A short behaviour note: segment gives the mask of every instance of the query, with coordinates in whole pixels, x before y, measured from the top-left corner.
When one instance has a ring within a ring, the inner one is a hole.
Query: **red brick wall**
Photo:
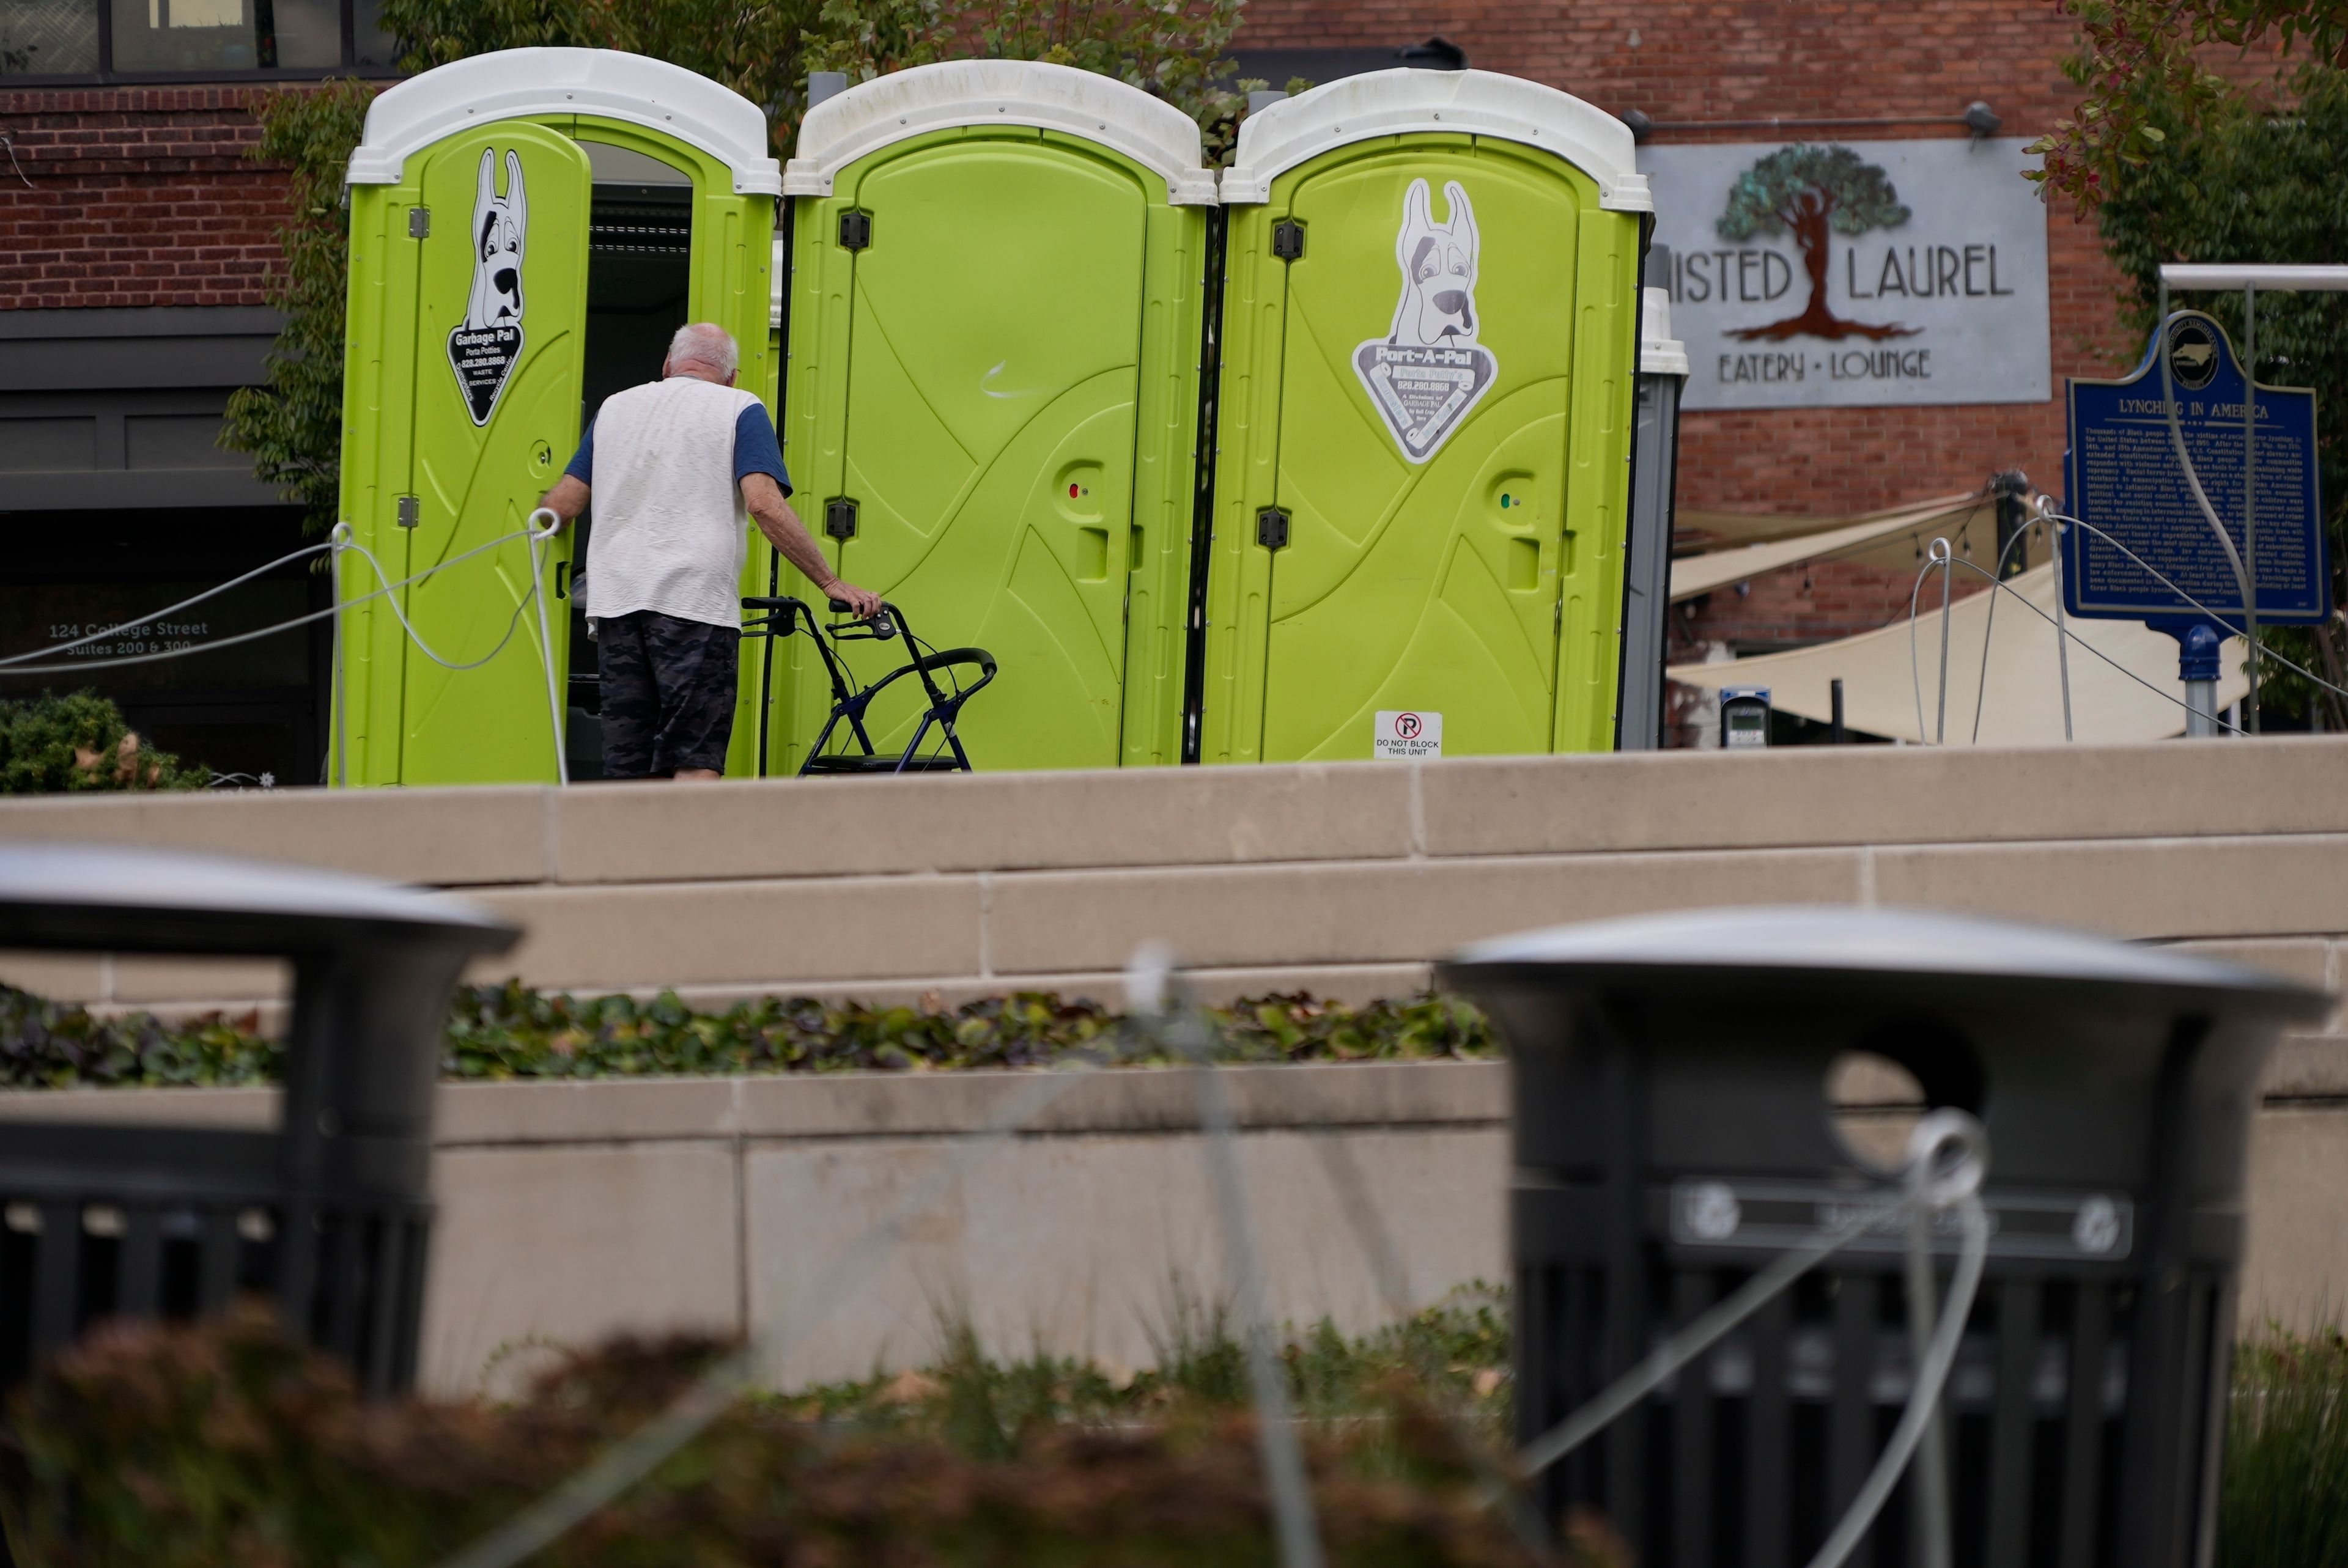
[[[9,136],[23,179],[0,158],[0,310],[113,306],[263,304],[265,279],[281,259],[273,233],[285,213],[286,190],[283,172],[249,158],[260,130],[244,106],[252,89],[198,87],[0,92],[0,131]]]

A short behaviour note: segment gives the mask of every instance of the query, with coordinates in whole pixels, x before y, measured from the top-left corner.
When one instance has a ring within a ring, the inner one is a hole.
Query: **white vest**
[[[677,375],[614,394],[603,402],[594,423],[591,483],[592,518],[585,609],[598,620],[647,610],[697,622],[726,626],[739,625],[739,583],[746,559],[747,524],[734,471],[736,425],[741,412],[759,403],[754,393]]]

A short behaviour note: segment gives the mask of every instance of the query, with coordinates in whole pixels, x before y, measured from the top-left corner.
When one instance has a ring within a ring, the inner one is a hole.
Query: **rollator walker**
[[[829,717],[798,770],[798,776],[974,771],[955,728],[963,705],[996,677],[997,662],[986,650],[966,647],[938,651],[916,638],[901,609],[885,600],[879,614],[820,626],[806,602],[792,596],[743,598],[742,637],[785,638],[803,630],[815,645],[829,678],[833,702]],[[879,753],[864,721],[874,700],[908,675],[918,680],[928,703],[902,753]],[[848,641],[887,641],[901,638],[910,661],[869,684],[860,684],[834,645]],[[923,751],[933,727],[947,749]],[[839,752],[825,751],[844,723],[847,728]],[[828,602],[834,612],[847,612],[848,603],[835,599]],[[977,678],[964,686],[962,671],[977,670]],[[767,748],[762,721],[761,754]]]

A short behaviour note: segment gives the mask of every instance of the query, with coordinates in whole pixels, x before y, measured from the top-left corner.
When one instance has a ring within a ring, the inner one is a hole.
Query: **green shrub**
[[[151,1568],[432,1563],[488,1531],[653,1417],[712,1354],[705,1344],[620,1344],[557,1367],[515,1406],[361,1403],[338,1368],[285,1340],[267,1316],[251,1308],[203,1327],[103,1327],[45,1368],[11,1402],[18,1445],[6,1458],[0,1495],[17,1561],[69,1568],[134,1563]],[[1066,1568],[1105,1563],[1140,1568],[1269,1568],[1276,1560],[1256,1447],[1244,1413],[1197,1406],[1114,1425],[1042,1421],[982,1458],[925,1430],[810,1420],[782,1401],[739,1400],[691,1443],[584,1523],[530,1559],[535,1568],[888,1564],[894,1568]],[[1306,1449],[1327,1561],[1364,1568],[1463,1568],[1532,1562],[1482,1497],[1450,1430],[1398,1395],[1385,1421],[1307,1430]]]
[[[0,700],[0,794],[20,795],[62,793],[195,789],[208,782],[208,770],[182,767],[177,756],[157,751],[130,731],[115,703],[86,691],[61,697],[46,692],[33,699]]]
[[[875,1007],[801,998],[746,1000],[720,1013],[696,1012],[668,992],[644,1002],[623,994],[582,999],[509,983],[459,989],[451,1004],[442,1076],[458,1080],[1006,1068],[1081,1061],[1164,1061],[1163,1054],[1139,1049],[1120,1017],[1093,1002],[1036,992],[979,999],[959,1007]],[[242,1021],[212,1016],[171,1028],[143,1013],[108,1020],[0,984],[0,1087],[240,1085],[273,1082],[282,1073],[282,1048]],[[1487,1020],[1468,1002],[1431,994],[1354,1007],[1299,994],[1256,998],[1219,1011],[1221,1059],[1248,1062],[1488,1057],[1497,1050]]]
[[[282,1073],[283,1047],[225,1018],[211,1017],[177,1028],[167,1028],[150,1015],[139,1013],[110,1020],[95,1017],[83,1008],[57,1004],[12,987],[0,986],[0,1087],[39,1088],[252,1084],[275,1081]]]
[[[941,1004],[879,1008],[805,999],[761,999],[738,1003],[720,1014],[695,1012],[669,993],[645,1002],[623,995],[579,999],[510,983],[460,989],[452,1009],[445,1073],[453,1079],[1025,1067],[1073,1061],[1163,1061],[1130,1040],[1119,1016],[1094,1002],[1035,991],[983,999],[950,1009]],[[1495,1049],[1488,1022],[1469,1003],[1431,995],[1354,1007],[1296,994],[1249,999],[1218,1012],[1226,1059],[1260,1061],[1458,1057],[1489,1054]]]

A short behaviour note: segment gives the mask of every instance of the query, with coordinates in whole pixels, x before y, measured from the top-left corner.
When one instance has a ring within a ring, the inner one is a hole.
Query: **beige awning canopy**
[[[1921,510],[1946,511],[1961,508],[1982,497],[1979,492],[1963,492],[1921,499],[1893,507],[1863,512],[1801,515],[1745,513],[1678,507],[1673,513],[1674,532],[1693,530],[1705,536],[1701,548],[1715,549],[1808,536],[1901,513]]]
[[[1994,497],[1976,493],[1945,497],[1846,519],[1813,519],[1828,525],[1809,531],[1727,546],[1674,559],[1671,564],[1670,600],[1677,603],[1781,568],[1829,559],[1866,560],[1884,567],[1921,566],[1933,538],[1948,537],[1957,559],[1973,560],[1987,569],[1997,547]],[[2018,551],[2043,559],[2044,549],[2024,543]],[[1681,519],[1730,515],[1681,513]],[[1746,519],[1750,522],[1787,523],[1797,519]]]
[[[1932,741],[1938,733],[1941,619],[1937,576],[1927,581],[1918,616],[1879,630],[1828,644],[1722,662],[1673,666],[1671,679],[1711,690],[1731,685],[1767,687],[1773,706],[1820,723],[1831,719],[1831,681],[1844,682],[1846,723],[1854,730],[1913,742]],[[1980,745],[2060,744],[2065,740],[2057,658],[2053,568],[2041,565],[2006,584],[2046,618],[2002,593],[1980,592],[1956,601],[1950,609],[1946,744]],[[2178,736],[2186,727],[2176,640],[2135,621],[2070,620],[2069,665],[2074,740],[2085,743],[2117,743]],[[2221,709],[2245,695],[2244,642],[2230,638],[2222,653],[2217,699]]]

